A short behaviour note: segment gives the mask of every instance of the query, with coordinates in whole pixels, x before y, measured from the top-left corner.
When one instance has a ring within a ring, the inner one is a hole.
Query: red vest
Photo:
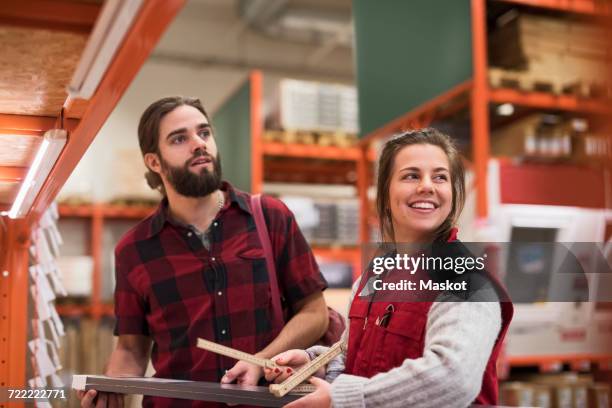
[[[429,311],[433,302],[374,302],[370,303],[367,298],[362,299],[358,296],[367,280],[363,279],[361,286],[353,300],[349,313],[350,326],[345,373],[369,378],[379,373],[386,372],[401,365],[405,359],[417,359],[423,356],[426,325]],[[496,405],[498,400],[498,385],[496,364],[506,332],[513,314],[513,307],[505,290],[495,277],[488,273],[501,298],[508,300],[501,302],[502,325],[485,369],[481,389],[474,403],[486,405]],[[394,309],[386,328],[376,324],[377,317],[384,315],[389,304],[393,304]]]

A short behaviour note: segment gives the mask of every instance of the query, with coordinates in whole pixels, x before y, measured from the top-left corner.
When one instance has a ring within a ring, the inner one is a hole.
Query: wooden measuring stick
[[[271,360],[257,357],[248,353],[225,346],[200,338],[198,338],[197,347],[219,354],[238,360],[242,360],[264,368],[269,368],[273,369],[280,367]]]
[[[238,360],[242,360],[265,368],[269,368],[273,369],[277,368],[281,368],[271,360],[257,357],[248,353],[225,346],[200,338],[198,338],[197,347]],[[297,386],[292,390],[296,393],[301,393],[306,394],[314,391],[315,387],[311,384],[302,384]]]
[[[279,384],[272,384],[269,386],[270,392],[277,397],[281,397],[293,390],[300,384],[305,381],[315,373],[319,368],[323,367],[336,356],[346,349],[346,343],[341,340],[330,347],[328,351],[318,356],[309,363],[304,366],[292,376],[288,378],[283,382]]]

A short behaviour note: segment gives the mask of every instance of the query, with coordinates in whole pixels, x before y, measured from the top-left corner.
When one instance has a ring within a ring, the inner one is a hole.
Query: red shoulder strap
[[[256,228],[260,242],[263,248],[265,256],[271,292],[272,312],[272,320],[273,326],[279,329],[283,327],[284,323],[283,314],[280,299],[280,295],[275,264],[272,250],[270,237],[263,213],[261,201],[261,194],[251,195],[251,205]]]

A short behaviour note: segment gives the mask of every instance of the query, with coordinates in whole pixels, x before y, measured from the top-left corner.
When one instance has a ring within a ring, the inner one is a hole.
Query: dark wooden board
[[[145,377],[125,377],[117,378],[93,375],[73,375],[72,388],[78,390],[87,390],[94,389],[98,391],[175,398],[204,401],[272,407],[280,407],[300,398],[301,394],[291,394],[278,398],[271,394],[267,387],[257,386],[244,386],[233,384],[226,384]]]

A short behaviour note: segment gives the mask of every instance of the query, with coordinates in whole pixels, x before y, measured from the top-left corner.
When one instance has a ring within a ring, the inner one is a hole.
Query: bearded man
[[[271,197],[262,197],[261,204],[270,237],[279,286],[285,306],[292,311],[292,317],[279,332],[273,332],[271,292],[265,256],[256,228],[249,194],[238,190],[222,179],[221,162],[209,117],[198,99],[179,97],[166,97],[151,104],[142,115],[138,129],[139,144],[148,171],[145,176],[150,187],[159,190],[163,198],[157,210],[122,237],[115,250],[116,270],[115,307],[117,344],[110,357],[105,374],[112,376],[143,376],[150,357],[156,377],[202,381],[236,382],[247,385],[257,385],[263,373],[261,368],[242,361],[238,362],[197,348],[197,338],[203,338],[268,359],[284,350],[309,347],[326,332],[328,322],[327,309],[321,292],[326,286],[312,253],[297,225],[293,215],[283,203]],[[93,391],[79,394],[82,406],[123,406],[123,396]],[[145,396],[143,406],[168,407],[226,406],[221,404]]]

